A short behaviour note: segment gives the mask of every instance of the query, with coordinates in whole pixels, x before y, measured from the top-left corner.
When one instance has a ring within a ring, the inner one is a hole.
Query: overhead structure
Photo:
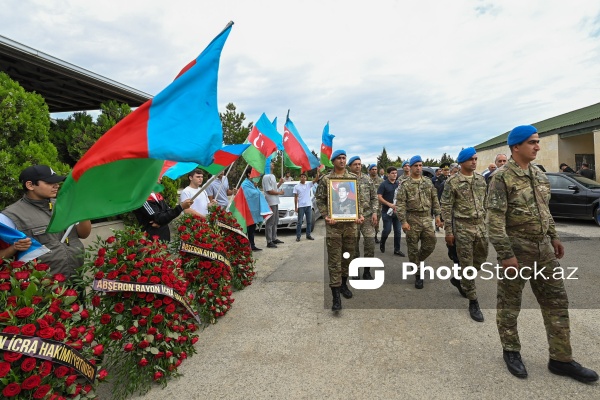
[[[112,100],[134,107],[140,106],[153,96],[119,83],[24,45],[0,35],[0,70],[6,73],[28,91],[35,92],[44,97],[51,113],[80,111],[100,109],[102,103]]]

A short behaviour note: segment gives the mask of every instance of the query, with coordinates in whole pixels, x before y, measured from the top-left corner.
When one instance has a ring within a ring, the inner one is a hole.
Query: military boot
[[[363,275],[363,279],[368,280],[372,280],[374,279],[370,273],[370,267],[365,267],[364,270]]]
[[[568,376],[581,382],[586,383],[590,383],[598,381],[599,377],[597,373],[590,369],[586,368],[582,366],[578,363],[574,361],[568,362],[562,362],[550,359],[548,365],[548,369],[554,374]]]
[[[379,245],[380,241],[377,237],[377,233],[375,234],[375,238],[374,240],[377,245],[378,243]]]
[[[419,270],[416,275],[415,286],[416,289],[423,289],[424,285],[424,281],[425,280],[421,279],[421,271]]]
[[[347,283],[348,277],[342,277],[342,284],[339,289],[341,289],[339,291],[343,297],[344,296],[347,299],[349,299],[353,297],[353,295],[351,291],[349,289],[347,285]]]
[[[331,287],[332,295],[333,296],[332,311],[338,311],[342,309],[341,301],[340,296],[340,288],[338,287]]]
[[[461,281],[453,277],[450,279],[450,283],[457,288],[462,297],[467,298],[467,296],[463,289],[462,290]]]
[[[478,322],[482,322],[484,321],[484,317],[480,309],[478,302],[478,300],[474,299],[476,300],[470,300],[469,303],[469,312],[472,319]]]
[[[526,369],[521,359],[520,353],[517,351],[511,351],[503,350],[503,357],[508,369],[510,373],[517,377],[522,379],[527,378],[528,374]]]

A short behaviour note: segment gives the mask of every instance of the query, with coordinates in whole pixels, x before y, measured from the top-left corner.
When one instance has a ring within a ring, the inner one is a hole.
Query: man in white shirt
[[[207,189],[206,188],[207,195],[210,201],[215,200],[221,207],[225,208],[229,205],[229,201],[228,196],[237,194],[237,189],[229,190],[229,183],[227,178],[222,170],[217,176],[217,177]]]
[[[265,223],[265,232],[268,248],[277,248],[277,244],[282,244],[285,243],[277,238],[277,230],[279,217],[278,212],[278,206],[280,202],[279,196],[285,193],[279,188],[284,181],[282,177],[278,183],[275,176],[276,175],[272,174],[265,174],[262,181],[264,194],[268,204],[270,207],[273,214]],[[275,166],[273,161],[271,164],[271,171],[274,171]]]
[[[201,169],[197,168],[188,173],[189,185],[182,192],[180,196],[180,203],[187,199],[191,199],[201,190],[201,186],[203,181],[204,173]],[[195,215],[205,218],[208,214],[208,207],[210,203],[215,203],[215,201],[210,202],[205,190],[198,195],[194,200],[190,208],[184,210],[184,213]]]
[[[315,240],[311,235],[312,227],[312,203],[310,193],[314,184],[317,180],[319,175],[317,170],[317,175],[314,180],[310,182],[306,182],[307,176],[303,171],[300,175],[300,183],[293,187],[295,210],[298,216],[296,231],[296,241],[299,242],[301,235],[301,229],[303,222],[303,218],[306,217],[306,238],[309,240]]]

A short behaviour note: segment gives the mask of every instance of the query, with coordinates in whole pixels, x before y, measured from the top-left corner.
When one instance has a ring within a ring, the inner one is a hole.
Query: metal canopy
[[[0,35],[0,70],[6,73],[28,91],[35,92],[44,97],[51,113],[96,110],[100,109],[100,104],[112,100],[127,104],[132,107],[138,107],[153,96],[119,83],[16,42]]]

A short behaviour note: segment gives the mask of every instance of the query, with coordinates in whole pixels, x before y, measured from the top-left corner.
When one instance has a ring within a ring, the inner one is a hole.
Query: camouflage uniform
[[[549,211],[550,187],[548,179],[541,170],[530,164],[528,170],[523,171],[512,158],[506,164],[495,172],[490,182],[487,203],[489,226],[489,237],[497,252],[499,261],[516,257],[520,268],[527,267],[533,268],[536,261],[538,271],[545,266],[543,277],[529,279],[532,289],[541,309],[549,344],[550,359],[569,363],[572,359],[568,307],[568,300],[563,280],[554,278],[553,273],[559,266],[550,240],[558,239],[553,219]],[[521,307],[522,290],[527,280],[518,277],[514,279],[499,279],[497,295],[497,325],[503,349],[509,351],[521,351],[517,327],[517,320]],[[515,271],[507,270],[506,274],[511,278],[515,275]],[[524,270],[523,275],[534,275],[524,273],[531,270]]]
[[[354,257],[356,234],[356,223],[352,221],[347,221],[341,222],[339,221],[332,225],[326,223],[326,243],[328,256],[327,258],[330,281],[330,287],[340,287],[342,283],[342,277],[348,277],[349,273],[349,263]],[[358,178],[355,174],[346,171],[342,174],[335,174],[333,171],[320,179],[316,192],[317,206],[322,216],[330,216],[332,213],[329,208],[329,201],[328,197],[329,193],[330,179],[335,178]],[[362,215],[362,203],[358,202],[359,216]],[[350,258],[346,259],[341,256],[346,252],[350,253]],[[361,196],[360,188],[357,186],[357,199]]]
[[[454,235],[455,245],[461,267],[472,266],[480,271],[481,264],[486,261],[488,253],[488,247],[487,228],[485,222],[485,203],[487,187],[484,177],[475,172],[472,177],[466,177],[460,172],[446,180],[441,200],[442,217],[445,222],[445,232],[446,236]],[[475,281],[462,277],[461,286],[469,300],[477,300]]]
[[[409,223],[410,229],[406,234],[409,261],[417,265],[431,254],[435,248],[436,242],[436,237],[432,222],[432,210],[434,216],[439,216],[441,211],[436,192],[430,179],[422,177],[418,180],[410,178],[405,180],[399,187],[396,198],[396,209],[398,220]],[[418,243],[420,239],[421,246],[420,250]]]
[[[363,236],[364,257],[374,257],[374,246],[375,230],[371,221],[373,213],[376,213],[379,207],[379,203],[377,193],[377,189],[369,178],[361,174],[357,182],[360,194],[359,201],[362,207],[362,214],[365,218],[364,222],[357,229],[357,234],[355,250],[355,258],[360,256],[359,244],[361,232]]]
[[[383,178],[382,178],[377,175],[373,178],[371,178],[369,174],[368,177],[371,181],[375,191],[377,198],[377,190],[382,182],[383,182]],[[377,224],[374,228],[375,234],[375,238],[379,232],[379,225],[381,218],[381,205],[378,201],[376,210],[377,214]]]

